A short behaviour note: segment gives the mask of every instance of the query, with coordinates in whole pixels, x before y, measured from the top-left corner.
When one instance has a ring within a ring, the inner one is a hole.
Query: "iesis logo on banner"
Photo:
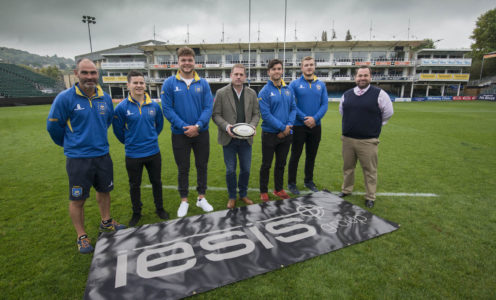
[[[212,262],[218,262],[235,258],[246,255],[256,250],[257,241],[266,249],[277,247],[267,238],[268,233],[274,239],[285,244],[293,243],[313,236],[317,234],[317,230],[314,226],[304,223],[307,217],[319,219],[324,216],[324,208],[316,205],[297,205],[296,212],[239,226],[224,229],[211,234],[205,233],[183,237],[180,241],[168,241],[128,250],[118,251],[114,288],[118,288],[127,285],[128,263],[128,253],[136,260],[136,274],[140,277],[147,279],[166,276],[187,271],[195,266],[198,260],[197,255],[201,254],[208,260]],[[202,251],[195,253],[194,247],[199,245]],[[218,252],[222,249],[235,249],[230,251]],[[198,236],[204,236],[198,243]],[[134,251],[141,252],[136,257]],[[165,253],[180,253],[169,255]],[[157,268],[161,263],[163,268]]]
[[[221,211],[123,230],[115,233],[103,234],[97,243],[85,293],[85,299],[136,298],[145,293],[149,299],[159,298],[176,299],[189,296],[273,270],[379,236],[398,229],[399,225],[376,217],[372,214],[327,192],[319,192],[311,195],[267,204],[252,205],[231,210]],[[188,278],[188,284],[184,285],[184,278]]]
[[[73,186],[71,190],[71,193],[73,197],[80,197],[82,194],[82,187],[78,186]]]

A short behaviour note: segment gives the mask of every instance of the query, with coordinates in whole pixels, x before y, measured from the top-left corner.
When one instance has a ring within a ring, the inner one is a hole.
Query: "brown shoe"
[[[227,208],[229,209],[233,209],[235,206],[235,201],[237,200],[233,199],[229,199],[227,204]]]
[[[249,205],[253,204],[253,201],[251,200],[247,197],[243,197],[239,199],[245,203],[245,204]]]

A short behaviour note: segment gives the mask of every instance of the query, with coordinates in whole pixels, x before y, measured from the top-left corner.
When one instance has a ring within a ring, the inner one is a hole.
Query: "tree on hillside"
[[[348,41],[352,40],[352,36],[351,35],[350,30],[347,30],[345,40]]]
[[[496,8],[491,10],[490,10],[480,16],[477,20],[476,25],[470,38],[474,40],[474,42],[471,46],[472,52],[472,56],[475,58],[481,59],[484,54],[491,52],[496,51]]]
[[[60,79],[62,76],[62,74],[60,70],[55,66],[47,66],[49,67],[42,68],[38,71],[42,74],[45,75],[54,79]]]

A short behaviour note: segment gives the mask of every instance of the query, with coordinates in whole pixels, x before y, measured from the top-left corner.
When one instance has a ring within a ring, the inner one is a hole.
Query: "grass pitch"
[[[383,129],[379,149],[379,173],[378,192],[405,193],[435,193],[439,197],[379,196],[372,213],[401,224],[401,229],[393,233],[300,263],[196,296],[201,299],[258,299],[262,298],[291,299],[391,298],[396,299],[449,298],[494,299],[496,288],[496,234],[496,103],[478,101],[467,103],[448,102],[394,103],[395,115]],[[77,252],[75,231],[68,215],[68,187],[63,150],[51,141],[45,127],[50,106],[0,107],[0,152],[2,156],[0,175],[0,297],[8,299],[80,299],[83,295],[92,255],[81,255]],[[315,181],[318,187],[338,192],[341,182],[341,167],[340,119],[336,103],[332,103],[323,122],[323,135],[315,170]],[[120,223],[127,223],[131,216],[123,147],[109,130],[111,156],[114,162],[114,190],[112,194],[112,214]],[[211,122],[210,137],[211,141],[208,180],[208,186],[225,187],[224,166],[221,146],[216,143],[216,126]],[[168,122],[159,139],[163,161],[163,185],[177,185],[177,170],[172,154]],[[99,215],[93,189],[86,205],[86,228],[94,244],[96,240]],[[160,222],[154,211],[151,188],[142,188],[143,216],[140,224]],[[258,134],[254,144],[250,187],[258,188],[258,173],[261,161],[261,142]],[[165,208],[175,217],[179,202],[178,191],[164,189]],[[207,197],[216,210],[226,209],[227,192],[208,190]],[[358,168],[355,191],[364,191],[362,174]],[[363,196],[354,195],[345,199],[363,208]],[[303,154],[298,175],[298,187],[303,191]],[[190,185],[195,186],[196,174],[192,163]],[[202,213],[194,205],[190,207],[189,215]],[[248,196],[259,202],[257,192],[250,191]],[[197,194],[192,191],[189,200],[194,200]],[[143,185],[150,184],[144,174]],[[268,188],[273,188],[272,178]]]

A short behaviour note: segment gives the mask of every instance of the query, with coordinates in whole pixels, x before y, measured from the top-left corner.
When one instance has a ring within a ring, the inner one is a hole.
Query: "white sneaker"
[[[189,206],[189,203],[185,201],[181,201],[181,203],[178,209],[177,214],[178,217],[183,217],[187,214]]]
[[[202,208],[204,212],[209,212],[213,211],[213,207],[209,204],[206,198],[198,198],[197,201],[196,206]]]

